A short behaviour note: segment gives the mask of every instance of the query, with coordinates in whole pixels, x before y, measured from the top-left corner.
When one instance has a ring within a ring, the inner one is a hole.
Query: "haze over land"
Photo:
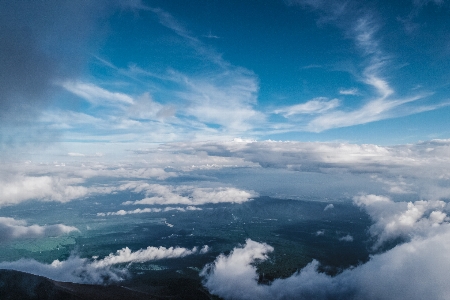
[[[296,1],[181,1],[4,1],[0,5],[0,268],[22,271],[60,281],[97,284],[118,284],[153,295],[177,295],[171,282],[182,282],[196,296],[210,293],[225,299],[389,299],[447,299],[450,292],[446,280],[449,271],[450,125],[449,89],[450,47],[449,37],[450,5],[447,1]]]

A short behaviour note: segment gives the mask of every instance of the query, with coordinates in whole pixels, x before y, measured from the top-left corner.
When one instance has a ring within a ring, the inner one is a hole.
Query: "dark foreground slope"
[[[66,300],[77,299],[116,300],[123,299],[137,300],[140,299],[162,299],[151,295],[134,291],[118,286],[106,286],[69,283],[53,281],[44,277],[11,270],[0,270],[0,299],[47,300],[68,299]]]

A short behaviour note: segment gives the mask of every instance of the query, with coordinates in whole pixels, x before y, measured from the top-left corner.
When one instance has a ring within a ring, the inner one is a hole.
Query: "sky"
[[[309,298],[382,299],[395,293],[398,299],[445,299],[449,292],[447,284],[450,224],[448,203],[450,196],[450,72],[450,3],[443,0],[367,1],[288,0],[240,1],[200,0],[20,1],[0,0],[0,243],[29,238],[40,238],[83,231],[72,224],[48,220],[39,223],[8,214],[4,208],[29,203],[66,203],[129,192],[136,197],[96,216],[111,217],[175,210],[186,211],[201,210],[203,204],[234,203],[238,205],[262,196],[319,201],[330,211],[334,204],[345,201],[367,213],[372,223],[367,233],[375,241],[370,261],[331,277],[318,271],[317,260],[296,273],[269,286],[257,284],[253,261],[267,259],[274,247],[262,241],[248,240],[203,268],[204,287],[225,299],[267,299],[297,296]],[[87,281],[98,283],[102,273],[120,277],[120,269],[110,273],[113,262],[139,261],[144,257],[153,260],[159,251],[168,257],[181,257],[208,252],[207,244],[192,248],[152,246],[143,250],[124,248],[99,260],[75,257],[49,265],[34,261],[0,262],[0,267],[39,271],[55,279],[66,273],[70,281],[85,282],[67,269],[75,267],[92,277]],[[402,237],[404,243],[384,252],[384,244]],[[239,285],[247,287],[248,295],[237,294]]]
[[[187,141],[231,140],[235,138],[261,140],[342,142],[393,145],[448,138],[449,80],[448,4],[444,1],[262,1],[193,1],[188,4],[178,1],[89,1],[54,3],[50,1],[3,1],[0,29],[3,42],[1,46],[1,152],[17,153],[45,149],[54,142],[66,151],[85,153],[96,147],[102,152],[107,144],[118,143],[123,148],[135,149],[147,144]]]

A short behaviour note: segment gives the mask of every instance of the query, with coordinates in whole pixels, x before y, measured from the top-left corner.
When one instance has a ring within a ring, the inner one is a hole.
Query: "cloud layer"
[[[131,158],[134,162],[110,161],[94,154],[90,156],[66,156],[62,163],[39,164],[30,162],[4,164],[4,168],[0,171],[0,206],[17,204],[26,201],[32,200],[65,202],[90,196],[129,191],[144,194],[144,198],[136,201],[126,202],[126,204],[161,205],[200,205],[206,203],[232,202],[241,203],[258,196],[266,185],[273,186],[272,194],[283,194],[282,189],[264,182],[265,178],[257,181],[250,177],[239,182],[231,181],[229,177],[219,177],[229,171],[241,170],[257,175],[274,173],[274,176],[280,176],[278,170],[283,170],[284,182],[289,182],[298,174],[317,173],[329,178],[330,186],[324,184],[318,192],[331,188],[336,180],[341,180],[346,176],[357,176],[358,182],[345,181],[350,186],[348,192],[354,194],[359,192],[379,195],[384,193],[392,199],[408,196],[413,198],[438,199],[450,197],[449,179],[450,180],[449,140],[434,140],[412,144],[392,146],[380,146],[372,144],[331,143],[317,142],[296,142],[256,141],[237,139],[231,141],[211,142],[171,143],[151,148],[134,150]],[[196,179],[188,184],[168,184],[163,180],[180,178],[193,175]]]

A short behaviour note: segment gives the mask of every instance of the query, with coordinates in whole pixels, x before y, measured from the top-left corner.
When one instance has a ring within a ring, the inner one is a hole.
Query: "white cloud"
[[[129,211],[121,210],[115,212],[97,213],[97,216],[105,216],[124,215],[146,213],[164,212],[176,210],[181,212],[198,210],[202,210],[203,209],[193,206],[187,206],[186,208],[180,207],[166,207],[162,209],[163,208],[149,208],[130,210]]]
[[[450,179],[450,160],[449,156],[450,140],[434,140],[415,144],[391,146],[381,146],[370,144],[330,143],[317,142],[235,141],[179,143],[167,144],[161,149],[168,152],[185,153],[179,161],[185,171],[190,169],[187,164],[183,164],[184,159],[192,162],[195,156],[206,163],[209,159],[235,161],[237,166],[260,167],[267,169],[276,168],[302,172],[317,172],[330,174],[346,172],[357,174],[367,174],[369,179],[373,186],[379,186],[393,194],[406,193],[428,199],[437,199],[450,197],[450,189],[448,183]],[[365,191],[367,187],[360,186],[358,191]],[[378,195],[384,191],[377,191]]]
[[[450,265],[450,225],[445,225],[437,235],[422,239],[415,239],[410,242],[396,247],[382,254],[373,255],[367,263],[348,269],[333,277],[317,271],[319,263],[315,260],[298,272],[287,278],[274,280],[270,285],[258,284],[258,276],[254,263],[260,260],[265,260],[273,248],[265,244],[258,243],[248,240],[244,248],[235,248],[228,256],[220,255],[214,263],[205,267],[201,274],[204,278],[204,286],[212,293],[226,299],[366,299],[446,299],[450,292],[450,288],[447,282]]]
[[[5,269],[10,269],[25,272],[32,274],[46,277],[53,280],[78,283],[101,284],[112,282],[121,281],[129,276],[127,269],[109,268],[97,268],[92,265],[88,259],[75,256],[70,256],[68,259],[63,261],[55,260],[50,264],[41,263],[33,259],[21,259],[17,261],[9,262],[0,262],[0,268]]]
[[[173,186],[158,184],[150,184],[140,180],[145,179],[152,179],[161,180],[178,176],[182,172],[206,168],[219,169],[225,167],[249,166],[249,164],[238,158],[216,158],[205,155],[203,159],[197,159],[198,155],[172,155],[166,151],[162,152],[156,149],[157,155],[153,156],[155,163],[138,160],[134,163],[100,163],[94,161],[99,159],[98,156],[85,156],[86,160],[84,163],[74,162],[55,162],[47,164],[21,163],[3,164],[4,168],[0,172],[0,205],[11,205],[32,200],[65,202],[90,196],[127,191],[138,193],[145,193],[151,200],[145,200],[149,203],[160,204],[182,204],[189,206],[207,203],[229,202],[240,203],[256,196],[256,192],[229,187],[204,188],[195,186]],[[165,170],[167,163],[175,163],[171,171]],[[110,178],[113,182],[105,184],[101,178]],[[195,161],[199,164],[195,166],[190,164]],[[179,170],[173,170],[178,166]]]
[[[325,206],[324,211],[326,211],[330,209],[333,209],[334,207],[334,205],[333,204],[329,204]]]
[[[71,152],[67,153],[69,156],[78,157],[84,157],[85,155],[81,153]]]
[[[209,67],[201,73],[197,72],[194,77],[173,69],[166,70],[162,75],[146,71],[134,65],[131,70],[135,75],[155,78],[175,86],[170,92],[174,103],[183,103],[183,109],[177,110],[177,123],[190,128],[194,132],[192,136],[197,135],[211,137],[212,134],[229,136],[238,133],[247,132],[264,120],[264,114],[254,109],[257,101],[258,80],[255,74],[251,71],[241,67],[234,66],[223,59],[222,55],[206,45],[171,14],[160,8],[154,8],[141,3],[135,7],[141,10],[150,11],[155,14],[160,24],[173,32],[177,37],[182,39],[187,51],[192,51],[192,56],[202,64],[206,63]],[[167,111],[160,114],[174,115],[175,106],[169,106]],[[152,107],[156,107],[153,102]]]
[[[133,98],[123,93],[111,92],[95,85],[90,83],[76,82],[70,81],[66,81],[61,84],[65,89],[83,98],[96,105],[110,105],[125,104],[129,105],[134,103]],[[107,102],[103,101],[106,100]]]
[[[174,117],[176,112],[176,106],[165,106],[153,100],[149,93],[145,93],[136,99],[135,99],[134,103],[128,109],[127,114],[129,118],[137,119],[158,120],[163,120],[169,118]]]
[[[124,202],[123,204],[127,205],[134,204],[134,205],[141,204],[149,205],[160,204],[180,204],[192,206],[193,205],[200,205],[208,203],[240,203],[248,201],[252,198],[257,196],[256,192],[242,190],[235,188],[229,187],[207,188],[203,188],[191,186],[180,186],[176,187],[165,185],[141,183],[131,183],[121,187],[124,189],[132,189],[136,192],[146,192],[147,197],[141,200]],[[188,196],[181,196],[185,194]]]
[[[380,177],[376,175],[372,175],[371,178],[373,178],[375,181],[380,182],[386,185],[388,187],[384,188],[389,192],[393,194],[409,194],[413,193],[412,188],[413,185],[411,183],[407,183],[402,177],[403,176],[398,176],[396,180],[380,178]]]
[[[286,142],[239,140],[221,141],[223,142],[196,142],[172,143],[127,152],[135,162],[110,160],[112,158],[87,155],[82,158],[65,156],[68,151],[64,151],[64,161],[44,164],[36,163],[2,163],[0,174],[0,205],[10,205],[30,200],[53,201],[63,202],[95,195],[128,191],[132,193],[143,193],[149,204],[176,205],[197,205],[201,203],[233,202],[240,203],[254,197],[264,189],[252,182],[240,183],[233,188],[234,182],[215,183],[200,181],[190,185],[172,186],[158,181],[173,177],[196,173],[200,170],[205,170],[212,175],[226,168],[244,168],[251,172],[279,172],[271,169],[287,169],[285,176],[298,176],[290,172],[319,172],[333,179],[338,174],[356,175],[366,183],[354,182],[351,193],[364,192],[370,194],[380,194],[388,192],[386,196],[395,197],[409,194],[414,197],[430,199],[441,199],[450,196],[449,182],[450,178],[449,140],[437,140],[389,147],[365,144],[307,142]],[[72,145],[74,153],[82,153],[76,144]],[[107,152],[108,146],[94,151]],[[108,178],[110,182],[105,184],[104,178]]]
[[[388,198],[388,197],[370,194],[370,195],[361,194],[363,195],[355,196],[353,199],[355,204],[359,206],[369,206],[375,203],[378,203],[383,202],[388,203],[392,201]]]
[[[344,95],[359,95],[359,92],[357,88],[352,88],[348,89],[341,89],[339,90],[339,94]]]
[[[335,108],[339,106],[340,103],[338,99],[334,99],[330,100],[324,97],[319,97],[304,103],[291,106],[280,109],[275,110],[274,113],[281,114],[285,117],[289,117],[293,115],[304,114],[317,114],[324,113]]]
[[[264,243],[258,243],[248,239],[244,248],[235,248],[228,257],[222,254],[216,258],[215,262],[205,267],[200,274],[207,279],[204,282],[205,287],[213,294],[230,299],[261,299],[268,298],[262,286],[255,284],[257,278],[256,267],[252,265],[255,261],[268,259],[267,253],[272,252],[274,248]]]
[[[5,217],[0,217],[0,242],[3,242],[15,239],[50,237],[59,236],[65,234],[76,231],[80,231],[76,227],[63,225],[63,224],[46,225],[42,226],[34,224],[35,225],[27,225],[27,222],[24,220],[17,220],[13,218]]]
[[[117,264],[128,263],[140,263],[157,260],[166,259],[179,258],[194,254],[199,253],[199,251],[197,247],[190,249],[179,247],[172,247],[168,248],[162,247],[152,247],[150,246],[145,249],[141,249],[135,252],[131,251],[128,247],[118,250],[115,254],[111,253],[106,257],[100,260],[96,260],[90,264],[96,268],[102,268],[110,266]],[[208,250],[208,246],[204,246],[200,251],[205,254]]]
[[[390,118],[402,116],[414,113],[414,111],[409,111],[404,109],[401,111],[394,110],[405,104],[422,99],[428,95],[421,94],[410,97],[391,99],[393,100],[388,100],[384,99],[391,94],[388,87],[380,80],[375,77],[372,77],[368,79],[367,83],[373,85],[383,97],[371,100],[359,108],[353,110],[345,111],[341,110],[335,111],[321,115],[309,122],[306,129],[313,132],[320,132],[328,129],[358,125]]]
[[[195,247],[191,249],[177,247],[164,248],[166,247],[150,247],[133,252],[127,247],[110,254],[104,258],[99,260],[94,259],[92,260],[74,255],[63,261],[55,260],[50,264],[42,263],[32,259],[21,259],[17,261],[9,262],[0,262],[0,268],[16,270],[47,277],[53,280],[79,283],[102,284],[121,281],[130,276],[126,267],[118,268],[113,265],[128,263],[142,263],[155,260],[179,258],[195,254],[203,254],[209,251],[209,247],[205,245],[199,250]]]
[[[234,68],[228,67],[227,70],[218,72],[215,74],[209,74],[205,77],[192,78],[180,73],[173,73],[173,79],[182,87],[182,91],[178,92],[175,96],[186,101],[190,104],[183,113],[189,116],[193,116],[202,123],[207,124],[214,124],[222,126],[226,131],[236,134],[245,132],[254,128],[254,124],[259,123],[264,119],[264,115],[253,108],[257,101],[258,84],[255,75],[250,71],[240,68]]]
[[[332,3],[328,1],[290,0],[287,4],[306,6],[321,12],[320,22],[333,24],[342,30],[346,36],[354,41],[356,47],[361,53],[361,57],[364,61],[362,70],[356,75],[358,80],[368,86],[373,92],[364,98],[361,105],[346,106],[343,110],[324,110],[319,116],[307,121],[303,120],[299,125],[304,131],[319,132],[334,128],[346,127],[413,114],[423,111],[436,109],[446,104],[434,105],[411,105],[412,102],[428,97],[432,94],[419,93],[411,89],[411,96],[398,95],[385,76],[389,69],[391,57],[383,48],[381,35],[382,21],[378,18],[376,13],[370,9],[353,1],[336,1]],[[358,95],[358,89],[340,89],[340,95]]]
[[[347,235],[340,238],[339,237],[339,241],[349,242],[353,242],[354,239],[351,235],[347,234]]]
[[[111,216],[120,215],[137,214],[144,213],[161,212],[162,210],[163,209],[155,208],[145,208],[143,209],[137,209],[128,211],[122,210],[115,212],[97,213],[97,216]]]
[[[440,225],[449,223],[446,212],[446,202],[434,200],[426,201],[422,200],[413,202],[392,202],[388,197],[373,195],[361,195],[354,197],[355,204],[363,208],[369,215],[374,222],[369,231],[372,236],[376,238],[376,242],[373,247],[375,250],[386,242],[400,238],[408,240],[413,237],[426,236],[438,229]]]
[[[49,176],[14,176],[11,178],[0,178],[0,206],[5,205],[16,204],[23,201],[30,200],[39,200],[65,202],[86,196],[88,193],[88,188],[81,186],[82,180],[76,178],[72,179]]]
[[[203,209],[195,206],[188,206],[187,205],[186,210],[191,211],[196,211],[201,210]]]

